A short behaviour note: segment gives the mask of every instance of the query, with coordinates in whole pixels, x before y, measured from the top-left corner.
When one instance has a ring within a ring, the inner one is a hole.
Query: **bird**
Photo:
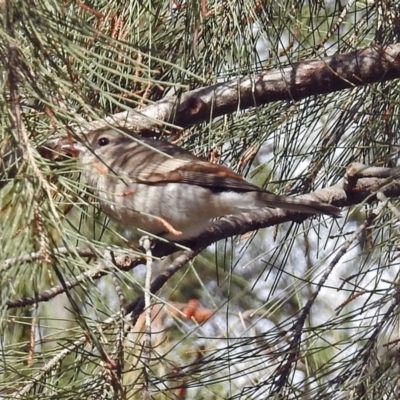
[[[277,208],[314,215],[325,214],[334,217],[340,217],[340,209],[333,205],[307,199],[278,195],[254,185],[226,166],[215,164],[194,155],[182,148],[167,141],[141,137],[126,129],[106,127],[88,133],[79,141],[66,140],[61,146],[62,151],[80,159],[81,169],[87,185],[94,193],[102,210],[122,227],[139,229],[153,235],[175,242],[196,238],[208,229],[212,220],[219,217],[244,213],[266,207]]]

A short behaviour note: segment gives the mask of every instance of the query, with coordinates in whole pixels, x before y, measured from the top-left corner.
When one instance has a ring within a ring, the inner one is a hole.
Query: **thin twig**
[[[11,267],[19,264],[31,262],[42,258],[44,254],[40,251],[37,251],[19,256],[10,258],[3,261],[0,267],[0,273],[4,272]],[[72,249],[65,247],[60,247],[51,250],[53,256],[61,255],[76,254],[82,257],[93,257],[99,255],[93,249],[89,248],[76,248]]]
[[[197,246],[193,250],[189,249],[185,251],[174,260],[168,267],[164,268],[162,273],[154,279],[150,286],[150,293],[154,294],[155,293],[164,286],[165,283],[177,272],[191,260],[209,245],[204,239],[206,237],[202,237],[198,242]],[[131,303],[125,307],[125,314],[131,314],[132,323],[135,324],[139,316],[143,311],[145,304],[144,299],[144,295],[142,294]]]
[[[85,344],[88,340],[88,336],[82,335],[79,339],[74,342],[66,347],[61,351],[42,367],[41,366],[40,372],[35,375],[31,380],[16,393],[12,397],[16,399],[22,398],[36,385],[41,382],[44,376],[45,376],[56,367],[58,363],[59,363],[69,355],[74,352],[77,348]]]
[[[114,264],[110,261],[105,263],[105,259],[107,262],[107,253],[105,253],[102,259],[98,261],[98,265],[87,271],[73,278],[72,278],[63,285],[61,284],[35,295],[35,297],[26,297],[14,300],[7,301],[7,308],[13,308],[22,307],[48,301],[53,298],[62,293],[77,286],[83,282],[90,279],[90,280],[97,279],[109,273],[115,265],[121,270],[127,271],[144,262],[143,261],[142,257],[132,258],[127,255],[123,253],[115,257],[110,255],[117,264]],[[86,251],[87,249],[82,249]]]
[[[140,239],[140,244],[146,252],[146,274],[144,292],[145,321],[145,329],[143,346],[144,366],[143,371],[144,381],[141,399],[145,400],[150,399],[149,382],[150,367],[150,362],[152,350],[151,345],[151,291],[152,268],[153,258],[151,248],[151,238],[145,236]]]

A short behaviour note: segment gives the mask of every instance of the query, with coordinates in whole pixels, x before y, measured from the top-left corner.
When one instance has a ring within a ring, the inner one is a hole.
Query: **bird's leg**
[[[155,217],[161,224],[166,231],[171,234],[175,236],[179,236],[182,235],[182,232],[177,230],[168,222],[164,219],[160,217]]]

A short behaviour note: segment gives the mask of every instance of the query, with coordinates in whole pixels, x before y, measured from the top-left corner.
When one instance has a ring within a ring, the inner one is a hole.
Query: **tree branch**
[[[151,283],[151,292],[155,293],[178,271],[189,261],[208,246],[216,242],[233,236],[245,234],[249,232],[291,221],[302,221],[310,216],[304,213],[296,213],[275,209],[266,208],[249,213],[225,217],[213,223],[209,229],[196,239],[180,243],[190,249],[185,251],[159,276]],[[356,205],[366,201],[370,203],[376,200],[378,192],[387,197],[400,197],[400,182],[392,180],[397,168],[392,169],[375,167],[371,168],[357,164],[357,168],[348,168],[344,182],[298,197],[311,199],[333,204],[340,207]],[[20,307],[48,300],[66,291],[61,284],[34,297],[11,300],[7,302],[8,308]],[[87,279],[97,279],[108,273],[107,269],[94,269],[77,277],[68,283],[68,288],[71,289]],[[177,246],[173,243],[159,242],[153,252],[154,257],[166,256],[177,251]],[[33,253],[6,260],[1,269],[7,269],[20,262],[28,262],[39,258],[40,253]],[[138,316],[143,309],[144,297],[140,297],[132,303],[128,304],[125,308],[127,312],[133,312],[134,318]],[[127,270],[144,261],[142,257],[137,259],[125,258],[118,265],[119,269]],[[379,176],[389,176],[389,178],[356,178],[362,176],[362,170],[370,177],[372,171]],[[53,254],[65,254],[69,252],[63,248],[53,250]],[[86,249],[81,249],[81,255],[85,256],[89,255]],[[352,185],[347,184],[350,177],[352,181]]]
[[[225,217],[212,224],[208,231],[202,234],[198,239],[181,243],[189,248],[167,268],[151,283],[151,293],[155,293],[162,288],[167,281],[189,261],[208,246],[220,240],[237,235],[241,235],[256,230],[298,219],[300,222],[309,215],[302,213],[294,213],[277,209],[260,209],[260,210],[248,213],[233,216]],[[346,182],[316,191],[316,192],[299,197],[309,198],[329,202],[338,206],[349,206],[358,204],[366,200],[369,202],[375,201],[378,191],[387,197],[396,197],[400,196],[400,183],[378,178],[361,178],[356,181],[354,185],[346,191],[344,187]],[[144,296],[143,294],[125,307],[125,311],[130,314],[134,322],[143,311],[144,303]],[[387,167],[381,169],[385,171],[384,175],[388,175]],[[382,172],[377,167],[375,170],[378,175]],[[371,169],[366,168],[369,175]],[[357,170],[358,176],[362,173]]]
[[[296,101],[312,96],[331,93],[341,90],[400,78],[400,43],[383,47],[371,47],[343,54],[339,54],[328,57],[302,61],[281,69],[273,69],[248,76],[239,77],[232,80],[187,92],[179,96],[170,96],[140,110],[126,111],[80,126],[76,132],[85,133],[110,125],[121,126],[141,134],[153,134],[163,129],[166,124],[173,124],[183,129],[202,122],[230,113],[278,101]]]

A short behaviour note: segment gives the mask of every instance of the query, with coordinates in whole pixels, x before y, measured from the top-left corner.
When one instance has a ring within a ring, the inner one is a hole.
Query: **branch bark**
[[[188,262],[208,246],[220,240],[236,235],[241,235],[256,230],[294,220],[294,216],[299,220],[307,218],[307,214],[296,213],[296,214],[278,209],[261,209],[261,210],[239,215],[222,218],[213,224],[210,229],[195,240],[182,243],[189,248],[156,278],[151,285],[151,293],[155,293],[162,288],[167,281]],[[330,198],[330,203],[341,207],[355,205],[366,201],[371,202],[375,201],[378,192],[388,197],[400,197],[400,183],[391,179],[381,178],[359,178],[351,187],[346,185],[346,181],[330,187],[316,191],[312,194],[298,197],[310,197],[324,201]],[[125,307],[125,312],[130,314],[134,322],[143,311],[144,303],[144,295],[142,294]],[[384,170],[384,174],[388,175],[388,168],[374,169],[378,175]],[[357,176],[362,176],[362,168],[353,168]],[[364,166],[366,173],[370,174],[372,170]]]
[[[331,93],[341,90],[400,78],[400,43],[382,47],[371,47],[343,54],[339,54],[328,57],[302,61],[281,69],[274,69],[247,76],[239,77],[229,81],[187,92],[179,96],[170,96],[140,110],[119,113],[79,127],[76,132],[84,134],[97,129],[110,125],[122,126],[143,135],[153,135],[159,132],[169,124],[173,124],[178,129],[184,129],[196,124],[230,113],[278,101],[296,101],[312,96]]]
[[[310,216],[308,214],[287,212],[279,209],[265,209],[234,216],[225,217],[213,223],[210,228],[197,239],[181,243],[185,247],[189,248],[158,276],[151,284],[151,293],[155,293],[178,271],[189,261],[210,245],[220,240],[291,221],[301,221]],[[376,167],[372,168],[359,164],[349,166],[344,182],[300,197],[304,197],[329,203],[342,207],[356,205],[365,201],[369,203],[377,201],[377,193],[392,198],[400,196],[400,182],[394,180],[398,172],[398,168],[389,169]],[[22,307],[49,300],[65,291],[65,287],[59,285],[33,297],[7,301],[8,308]],[[71,289],[87,279],[97,279],[106,274],[108,270],[103,268],[99,270],[95,269],[80,276],[68,283],[68,289]],[[153,252],[154,257],[167,256],[177,251],[177,246],[172,243],[159,242]],[[20,262],[31,262],[40,256],[39,252],[6,260],[0,269],[7,269]],[[144,297],[140,297],[125,307],[125,311],[132,314],[134,318],[139,316],[143,309],[144,303]],[[123,258],[118,268],[128,270],[143,262],[143,258],[136,260]],[[53,254],[64,254],[68,252],[63,248],[53,250]],[[370,177],[372,172],[385,178]],[[83,248],[82,256],[93,255],[87,254]],[[363,178],[363,173],[369,177]],[[351,179],[351,185],[347,183]]]

